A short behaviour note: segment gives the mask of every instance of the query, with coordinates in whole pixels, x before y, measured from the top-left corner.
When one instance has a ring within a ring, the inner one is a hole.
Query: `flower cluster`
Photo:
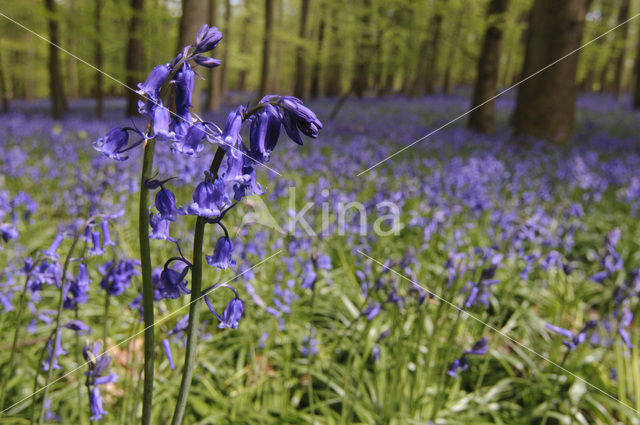
[[[108,413],[103,409],[100,386],[117,382],[118,376],[110,369],[111,357],[101,353],[101,342],[99,341],[88,345],[86,343],[83,349],[83,356],[88,365],[89,370],[85,372],[86,379],[85,384],[88,390],[91,415],[90,420],[97,421],[104,415]]]

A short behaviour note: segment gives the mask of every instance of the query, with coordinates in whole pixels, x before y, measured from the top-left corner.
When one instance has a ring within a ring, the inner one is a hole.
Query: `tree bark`
[[[209,74],[207,85],[206,110],[218,110],[220,101],[220,87],[221,89],[220,73],[217,68],[211,68]],[[217,0],[209,0],[209,25],[218,26],[218,5]]]
[[[62,77],[62,72],[58,49],[59,41],[59,28],[55,8],[55,0],[45,0],[45,5],[48,12],[48,16],[49,38],[51,43],[49,45],[49,84],[52,107],[52,114],[54,118],[58,119],[62,117],[67,108]]]
[[[321,92],[320,81],[321,83],[320,75],[322,63],[322,58],[324,39],[324,35],[326,22],[324,10],[321,10],[320,13],[321,14],[320,18],[314,63],[311,80],[311,88],[310,95],[312,98],[316,98],[320,96]]]
[[[426,71],[424,91],[428,94],[433,94],[435,91],[438,75],[438,64],[441,36],[443,17],[442,13],[438,12],[434,17],[432,23],[432,36],[429,48],[429,54]]]
[[[633,109],[640,109],[640,53],[637,53],[635,61],[634,71],[635,69],[635,83],[633,99]],[[640,52],[640,32],[638,32],[638,45],[637,50],[638,48]]]
[[[274,5],[274,0],[265,0],[265,22],[263,42],[263,52],[259,93],[260,98],[266,95],[270,87],[268,87],[270,70],[269,62],[271,54],[272,40]]]
[[[352,92],[359,98],[363,97],[368,84],[369,70],[369,63],[371,36],[371,0],[362,0],[362,6],[363,14],[361,20],[362,30],[359,38],[357,52],[355,59],[354,75],[352,81]]]
[[[579,55],[574,53],[537,75],[523,82],[518,92],[514,117],[514,135],[519,136],[530,136],[559,144],[566,144],[573,131],[575,111],[576,86],[575,82]],[[588,0],[535,0],[530,17],[530,26],[523,70],[523,78],[529,76],[578,48],[581,42],[584,26]]]
[[[223,50],[222,61],[222,66],[220,70],[220,97],[221,99],[225,98],[227,93],[228,87],[228,74],[229,66],[228,62],[230,45],[229,43],[230,37],[231,8],[231,4],[230,0],[225,0],[224,27],[224,36],[226,39],[226,43],[222,46]]]
[[[9,95],[6,82],[5,68],[5,64],[3,60],[2,50],[0,48],[0,95],[2,103],[2,113],[8,113],[9,109]]]
[[[306,63],[305,59],[307,51],[305,45],[307,41],[307,24],[309,12],[310,0],[301,0],[300,24],[299,29],[299,44],[296,50],[296,68],[294,90],[293,92],[294,96],[302,99],[307,97],[307,87],[306,83],[307,79],[306,70]]]
[[[102,70],[103,66],[103,52],[102,39],[101,18],[101,14],[103,6],[103,0],[95,0],[94,18],[95,34],[95,41],[94,45],[95,53],[95,65],[98,70]],[[96,114],[98,118],[103,118],[103,106],[104,102],[103,85],[103,74],[99,71],[95,71],[95,78]]]
[[[182,0],[182,16],[180,21],[179,40],[177,51],[181,51],[185,46],[194,44],[197,33],[201,26],[207,23],[208,15],[207,4],[206,0]],[[200,108],[203,88],[203,83],[201,79],[197,77],[194,80],[192,100],[193,107],[196,112],[200,112]]]
[[[485,31],[483,46],[478,60],[476,80],[472,99],[471,112],[469,116],[468,127],[473,130],[484,133],[492,133],[494,125],[494,101],[485,102],[496,95],[499,74],[504,21],[504,15],[508,6],[508,0],[491,0],[487,10],[487,17],[488,25]]]
[[[141,28],[143,24],[144,0],[131,0],[132,16],[129,23],[128,34],[128,40],[126,66],[127,74],[126,82],[128,87],[135,90],[142,78],[143,58],[143,43],[141,37]],[[140,98],[138,94],[131,90],[127,89],[127,102],[126,115],[133,116],[138,113],[138,108],[137,103]]]
[[[325,86],[325,92],[327,96],[334,97],[340,95],[342,90],[341,79],[341,73],[342,69],[341,56],[342,43],[339,37],[340,33],[339,20],[339,10],[340,2],[331,9],[331,18],[330,35],[329,40],[331,48],[331,53],[328,57]]]
[[[238,73],[238,77],[236,82],[236,86],[237,90],[242,92],[246,90],[246,81],[248,70],[243,67]],[[242,31],[240,46],[240,54],[243,55],[247,54],[249,46],[248,31]],[[247,29],[251,24],[251,13],[248,11],[243,19],[242,26]]]
[[[619,29],[620,33],[616,35],[620,36],[616,40],[616,50],[617,52],[615,66],[614,88],[615,94],[618,99],[622,96],[624,89],[623,81],[624,75],[624,68],[626,48],[627,40],[629,32],[629,24],[625,24]],[[618,16],[618,24],[620,24],[628,19],[629,15],[629,0],[621,0]]]
[[[70,55],[67,55],[67,64],[69,88],[68,92],[70,100],[76,100],[78,97],[78,75],[76,59]],[[66,20],[68,38],[67,40],[68,50],[72,52],[76,51],[76,45],[75,41],[77,36],[76,32],[75,19],[77,11],[75,5],[75,1],[70,0],[68,4],[69,14],[71,18]]]

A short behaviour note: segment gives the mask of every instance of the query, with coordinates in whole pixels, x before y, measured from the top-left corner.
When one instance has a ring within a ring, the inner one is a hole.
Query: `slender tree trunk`
[[[95,65],[98,70],[102,70],[103,66],[103,57],[102,34],[101,23],[102,19],[101,16],[103,5],[103,0],[94,0],[95,2],[94,16],[95,36],[96,36],[94,45],[95,53]],[[97,71],[95,73],[96,116],[99,118],[103,118],[103,106],[104,102],[103,87],[103,76],[101,72]]]
[[[45,0],[45,5],[48,12],[48,16],[49,38],[51,42],[49,45],[49,70],[50,82],[49,86],[52,105],[52,116],[57,119],[62,117],[67,108],[62,77],[62,72],[58,49],[59,41],[59,28],[55,8],[55,0]]]
[[[238,91],[244,92],[246,89],[246,82],[248,71],[244,66],[238,73],[238,77],[236,86]],[[241,41],[240,46],[240,55],[247,55],[249,47],[248,31],[242,31]],[[247,29],[251,24],[251,13],[248,11],[243,20],[242,27]]]
[[[514,117],[514,135],[519,136],[530,136],[561,144],[566,144],[573,131],[575,111],[576,85],[575,81],[579,55],[574,53],[546,70],[522,83],[518,92]],[[523,76],[527,77],[578,48],[582,38],[588,0],[535,0],[533,5],[523,71]]]
[[[260,98],[268,94],[269,86],[268,88],[270,70],[269,61],[271,55],[273,24],[274,4],[274,0],[265,0],[265,22],[263,42],[263,52],[259,93]]]
[[[129,23],[126,67],[127,73],[126,83],[128,87],[135,90],[142,77],[143,59],[143,43],[141,37],[141,29],[143,24],[144,0],[131,0],[132,16]],[[137,104],[139,97],[137,93],[127,89],[127,102],[126,115],[133,116],[137,114],[138,110]]]
[[[182,0],[182,16],[180,22],[179,41],[177,51],[181,51],[187,45],[193,44],[197,33],[201,26],[207,23],[208,15],[207,4],[206,0]],[[204,84],[200,78],[195,78],[192,100],[193,107],[196,112],[200,111],[201,98]]]
[[[228,74],[229,66],[228,62],[230,43],[229,45],[231,30],[230,32],[231,12],[231,0],[225,0],[224,27],[224,36],[226,39],[226,43],[222,46],[223,50],[222,61],[223,65],[220,70],[220,96],[223,100],[226,96],[228,88]]]
[[[221,85],[219,68],[212,68],[209,73],[209,78],[207,84],[206,110],[218,110],[220,102],[220,87]],[[218,26],[218,7],[217,0],[209,0],[209,25]]]
[[[362,6],[363,14],[361,20],[362,30],[359,39],[357,51],[355,58],[354,74],[352,80],[352,91],[359,98],[363,97],[368,84],[369,76],[369,69],[371,34],[371,0],[362,0]]]
[[[635,70],[635,83],[633,99],[633,109],[640,109],[640,53],[638,53],[637,53],[635,61],[634,72]],[[640,32],[638,32],[638,45],[637,50],[640,52]]]
[[[429,48],[429,54],[426,71],[424,91],[428,94],[433,94],[435,91],[438,75],[438,64],[443,17],[442,13],[438,12],[434,17],[431,26],[432,32],[432,36]]]
[[[629,32],[629,23],[621,27],[618,34],[619,38],[616,39],[616,52],[617,52],[615,64],[614,90],[615,94],[618,99],[622,96],[624,89],[623,81],[624,75],[624,68],[626,48],[627,40]],[[628,19],[629,15],[629,0],[621,0],[618,17],[618,24],[620,24]]]
[[[322,63],[324,36],[326,22],[324,10],[320,10],[320,21],[318,31],[318,35],[316,47],[315,57],[311,80],[311,90],[310,95],[312,98],[316,98],[320,96],[321,92],[320,81],[321,83],[320,75]]]
[[[342,43],[340,39],[339,12],[340,2],[331,9],[330,30],[330,35],[329,40],[331,48],[331,52],[328,56],[327,68],[326,72],[325,91],[326,95],[333,97],[340,95],[342,90],[341,81],[341,74],[342,66],[341,59]]]
[[[2,49],[0,47],[0,94],[2,105],[2,113],[8,113],[9,109],[9,98],[8,87],[6,83],[5,66],[3,59]]]
[[[482,50],[478,60],[476,81],[472,99],[471,112],[469,116],[468,127],[473,130],[484,133],[492,133],[494,125],[494,100],[481,105],[496,94],[499,73],[504,21],[504,17],[508,4],[508,0],[491,0],[487,10],[487,19],[488,25],[485,31]]]
[[[35,72],[36,60],[35,49],[29,47],[26,54],[26,69],[25,78],[23,82],[24,86],[23,87],[24,98],[29,101],[35,100],[35,91],[36,81]],[[34,40],[30,33],[27,38],[31,44]]]
[[[307,98],[306,94],[307,87],[306,83],[307,79],[306,70],[306,63],[305,59],[307,50],[305,46],[307,39],[307,24],[309,12],[310,0],[301,0],[300,24],[299,29],[299,40],[301,44],[296,48],[296,71],[293,95],[299,98]]]
[[[78,98],[78,75],[76,59],[70,55],[67,55],[67,64],[69,87],[69,100],[75,100]],[[76,32],[75,19],[77,11],[75,5],[75,1],[69,0],[68,6],[70,19],[67,19],[67,31],[68,38],[67,40],[68,50],[72,52],[76,51],[76,45],[75,41],[77,36]]]

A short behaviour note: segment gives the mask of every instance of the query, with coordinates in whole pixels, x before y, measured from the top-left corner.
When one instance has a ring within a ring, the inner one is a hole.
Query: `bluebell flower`
[[[209,265],[216,267],[222,270],[235,266],[236,262],[232,257],[233,245],[231,241],[228,237],[224,236],[218,239],[214,248],[213,256],[206,255],[206,260]]]
[[[175,197],[173,193],[162,185],[160,190],[156,193],[155,200],[155,206],[159,213],[159,219],[172,221],[176,221],[177,215],[178,213],[182,213],[181,209],[177,207]]]
[[[367,320],[371,321],[374,318],[380,313],[381,309],[381,304],[377,302],[370,304],[362,313],[362,315],[367,317]]]
[[[134,275],[139,274],[136,268],[139,264],[138,260],[124,259],[116,263],[110,261],[98,267],[99,272],[104,276],[99,285],[111,295],[117,296],[123,293],[129,286]]]
[[[88,334],[92,332],[88,325],[79,320],[72,320],[63,325],[63,327],[72,330],[76,332],[80,335]]]
[[[91,281],[89,277],[87,267],[85,263],[80,263],[77,276],[69,281],[69,285],[65,295],[64,306],[65,309],[76,309],[78,304],[83,304],[87,302],[89,298],[88,294]]]
[[[61,417],[51,410],[51,400],[52,399],[48,398],[44,401],[45,412],[45,416],[44,417],[45,421],[53,421],[57,422],[61,421]]]
[[[159,292],[162,298],[174,299],[191,292],[185,287],[188,283],[185,278],[189,271],[189,267],[184,267],[181,272],[169,267],[165,267],[160,274],[160,284],[157,289]]]
[[[213,183],[206,181],[201,182],[196,188],[193,194],[193,203],[188,207],[187,212],[192,215],[196,215],[208,218],[216,218],[220,216],[222,209],[230,205],[230,201],[224,190],[224,182],[220,179],[216,179]]]
[[[104,255],[105,251],[101,242],[101,236],[100,232],[96,230],[92,232],[92,246],[87,250],[87,254],[90,256],[96,255],[99,256]]]
[[[251,124],[250,131],[250,156],[258,161],[263,162],[268,161],[271,153],[274,149],[278,141],[280,134],[281,124],[278,112],[272,105],[267,104],[256,116]]]
[[[174,137],[174,133],[170,129],[171,118],[170,111],[164,106],[163,106],[161,101],[159,101],[153,112],[153,127],[152,127],[154,136],[160,138],[169,139]]]
[[[300,351],[303,356],[308,357],[309,354],[314,355],[318,354],[319,350],[318,346],[320,341],[314,337],[315,333],[315,328],[312,328],[311,333],[311,339],[307,336],[302,339],[302,343],[300,347]]]
[[[306,289],[313,289],[317,278],[317,274],[311,260],[308,260],[305,265],[303,272],[301,284],[301,288]]]
[[[19,235],[17,229],[13,224],[9,223],[0,223],[0,239],[5,243],[9,242],[9,240],[17,239]]]
[[[144,83],[139,83],[138,86],[139,90],[135,91],[141,95],[147,97],[153,100],[153,101],[157,101],[159,92],[162,85],[170,73],[170,69],[165,65],[157,65],[151,72]]]
[[[165,338],[164,340],[163,338],[163,349],[167,358],[169,362],[170,368],[174,371],[175,367],[172,356],[171,348],[169,340]]]
[[[196,40],[194,52],[195,54],[209,51],[215,48],[219,43],[222,39],[222,34],[217,27],[213,26],[210,27],[205,23],[199,30],[196,36]]]
[[[282,113],[281,120],[287,134],[295,143],[302,145],[302,140],[299,131],[308,136],[314,138],[318,138],[319,130],[323,128],[322,124],[310,109],[303,105],[301,100],[292,96],[267,96],[261,101],[276,102],[281,107]]]
[[[184,64],[181,70],[177,73],[174,81],[173,82],[175,86],[175,96],[176,112],[180,117],[184,117],[189,114],[189,110],[192,106],[192,96],[194,84],[195,74],[188,64]]]
[[[190,127],[182,139],[172,144],[171,148],[172,152],[178,152],[190,156],[194,156],[201,152],[204,148],[202,142],[205,136],[204,126],[200,123],[196,123]]]
[[[484,355],[487,353],[488,347],[488,342],[486,338],[487,337],[482,337],[481,339],[474,343],[474,344],[471,349],[467,350],[464,351],[465,354],[474,355]]]
[[[463,371],[467,370],[469,366],[468,357],[470,355],[485,355],[488,350],[488,344],[486,338],[482,337],[481,339],[475,342],[471,349],[463,351],[462,356],[454,360],[450,366],[446,373],[450,376],[455,378],[459,377],[458,371]]]
[[[149,223],[151,227],[151,231],[149,234],[149,239],[166,240],[172,242],[176,242],[175,238],[170,237],[169,233],[170,221],[165,219],[162,219],[159,214],[150,213],[149,218]]]
[[[597,326],[597,322],[593,321],[588,321],[580,332],[574,335],[572,332],[564,328],[550,324],[546,324],[546,328],[565,337],[562,343],[571,350],[576,350],[578,347],[580,345],[586,341],[589,333]]]
[[[57,333],[57,338],[50,337],[47,341],[46,348],[48,353],[48,357],[43,361],[42,365],[43,371],[48,371],[51,366],[54,370],[61,369],[58,363],[58,356],[67,354],[67,351],[63,349],[62,344],[62,334],[60,329]],[[56,346],[54,350],[52,350],[53,342],[54,339],[56,339]]]
[[[56,252],[64,239],[65,235],[64,232],[58,232],[55,237],[54,240],[50,246],[45,252],[44,250],[44,254],[50,257],[56,258],[60,257],[56,254]]]
[[[129,139],[128,131],[120,127],[116,127],[109,132],[106,137],[98,138],[93,144],[94,149],[111,159],[119,161],[123,161],[127,159],[127,156],[121,156],[127,146]]]
[[[193,59],[198,65],[209,68],[213,68],[221,65],[221,61],[217,59],[201,55],[197,55],[193,57]]]
[[[111,238],[109,226],[109,221],[105,219],[103,219],[101,223],[101,228],[103,239],[103,246],[114,246],[116,245],[114,241]]]
[[[232,111],[227,115],[226,122],[222,135],[222,141],[225,147],[232,157],[236,158],[240,158],[241,154],[237,149],[240,141],[240,135],[239,135],[242,125],[244,114],[247,109],[243,106],[238,106],[236,110]]]
[[[83,357],[88,364],[89,370],[85,372],[86,379],[85,384],[89,391],[89,401],[91,413],[90,421],[96,421],[107,413],[103,408],[101,394],[98,386],[117,382],[118,376],[110,369],[111,357],[101,353],[101,342],[97,342],[89,345],[85,344],[83,351]]]
[[[205,301],[209,309],[216,317],[220,322],[218,326],[221,329],[226,328],[237,329],[244,311],[244,302],[240,298],[236,297],[230,300],[223,312],[222,316],[218,315],[208,297],[205,294]]]

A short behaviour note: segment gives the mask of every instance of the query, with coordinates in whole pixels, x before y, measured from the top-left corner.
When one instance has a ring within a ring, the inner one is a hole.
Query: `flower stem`
[[[105,291],[105,299],[103,319],[103,337],[104,349],[106,350],[109,348],[107,342],[108,333],[109,325],[108,327],[109,315],[110,299],[110,295],[109,291]]]
[[[47,375],[43,392],[42,405],[39,420],[40,425],[44,423],[46,401],[48,396],[49,384],[51,380],[53,369],[53,360],[55,355],[55,351],[60,337],[60,325],[64,302],[65,288],[67,284],[67,273],[71,258],[79,239],[81,232],[76,231],[72,244],[68,252],[64,262],[60,287],[60,294],[56,319],[56,325],[54,331],[53,342],[51,348],[51,353],[49,357]]]
[[[28,283],[32,270],[34,270],[39,261],[37,257],[31,266],[26,275],[18,309],[14,326],[14,334],[12,344],[10,357],[7,369],[3,373],[0,394],[0,410],[4,410],[4,402],[5,400],[7,383],[9,375],[14,373],[15,354],[16,354],[17,345],[22,328],[21,323],[22,316],[26,302]]]
[[[145,330],[144,335],[144,379],[142,425],[149,425],[151,420],[154,373],[154,301],[152,278],[152,270],[149,240],[149,219],[148,206],[149,190],[145,186],[145,181],[151,178],[155,144],[155,139],[145,140],[140,187],[139,220],[139,234],[142,281],[143,314]]]
[[[178,425],[182,423],[188,395],[192,379],[195,360],[198,328],[199,328],[200,301],[202,289],[202,258],[205,222],[202,217],[197,217],[194,236],[193,255],[191,273],[192,278],[191,287],[191,295],[188,326],[186,331],[187,335],[185,358],[180,388],[171,424]],[[216,178],[221,163],[226,151],[222,148],[218,147],[211,165],[210,170],[211,175]]]
[[[83,406],[83,389],[84,385],[82,380],[78,378],[77,391],[77,403],[78,407],[79,423],[83,425],[86,423],[84,411]],[[76,332],[75,339],[75,343],[76,345],[75,350],[76,364],[81,364],[81,352],[82,348],[80,340],[79,332]],[[75,319],[79,321],[79,310],[80,309],[76,308],[75,315]]]

